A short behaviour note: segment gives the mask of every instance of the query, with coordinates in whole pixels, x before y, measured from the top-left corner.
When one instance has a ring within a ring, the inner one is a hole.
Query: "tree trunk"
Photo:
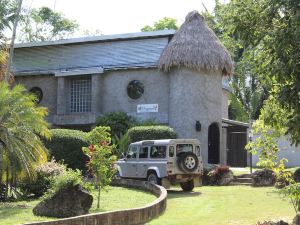
[[[97,207],[99,210],[100,206],[100,196],[101,188],[99,184],[98,189],[98,196]]]
[[[23,0],[19,0],[18,9],[17,7],[15,22],[14,20],[13,29],[12,38],[10,46],[9,57],[7,65],[7,69],[5,75],[4,80],[7,84],[9,82],[10,72],[13,56],[14,44],[16,36],[16,31],[18,22],[20,15],[20,14],[22,3]]]
[[[6,170],[6,183],[5,188],[6,186],[5,191],[5,199],[6,201],[8,197],[9,183],[9,168],[7,165]]]

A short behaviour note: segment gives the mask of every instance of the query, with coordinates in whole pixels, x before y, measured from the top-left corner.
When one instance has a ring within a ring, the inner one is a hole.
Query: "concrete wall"
[[[169,75],[158,71],[157,69],[138,69],[134,70],[125,70],[108,72],[101,75],[101,81],[99,81],[101,95],[98,97],[102,103],[102,108],[98,108],[100,113],[104,113],[116,111],[122,111],[144,120],[147,119],[154,119],[158,122],[163,123],[168,123],[168,107],[169,85]],[[127,84],[133,80],[138,80],[144,84],[144,94],[138,99],[131,99],[127,94]],[[158,113],[137,113],[137,104],[158,104]]]
[[[174,128],[177,133],[179,138],[196,138],[200,140],[202,149],[202,153],[204,162],[207,162],[208,158],[208,129],[209,125],[215,122],[218,123],[220,130],[220,136],[222,136],[221,129],[222,101],[222,78],[221,73],[216,73],[204,71],[200,72],[183,68],[170,71],[170,86],[169,109],[169,125]],[[200,121],[202,127],[200,132],[195,131],[195,125],[196,121]]]
[[[222,91],[222,118],[224,118],[228,119],[228,109],[229,93],[230,95],[229,91],[223,88]]]
[[[287,136],[282,136],[278,141],[278,145],[280,150],[279,153],[279,159],[285,158],[289,160],[285,164],[285,166],[288,167],[299,167],[300,165],[300,146],[291,146],[291,144]],[[252,158],[252,165],[255,167],[258,161],[258,157],[257,155],[253,155]],[[259,135],[254,135],[253,140],[255,140],[258,136]]]
[[[40,106],[48,107],[49,117],[48,115],[47,120],[51,123],[53,119],[53,116],[56,114],[57,110],[57,80],[54,76],[50,76],[45,75],[41,76],[31,76],[15,77],[15,84],[21,84],[23,85],[29,90],[34,87],[40,87],[43,93],[43,98],[39,105]]]

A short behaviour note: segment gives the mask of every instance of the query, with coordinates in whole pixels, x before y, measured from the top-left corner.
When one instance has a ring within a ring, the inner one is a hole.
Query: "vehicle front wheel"
[[[183,191],[192,191],[194,189],[194,185],[193,180],[188,181],[183,183],[180,183],[180,185]]]
[[[147,181],[154,184],[160,185],[160,183],[161,183],[159,178],[158,177],[155,172],[150,172],[147,177]]]

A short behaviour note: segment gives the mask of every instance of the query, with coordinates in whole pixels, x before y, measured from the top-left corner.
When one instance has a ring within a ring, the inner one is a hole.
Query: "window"
[[[36,87],[34,87],[28,91],[36,96],[36,103],[38,104],[42,101],[43,97],[43,93],[41,89],[42,88]]]
[[[191,144],[177,144],[176,149],[176,154],[180,153],[181,152],[193,152],[193,145]]]
[[[127,159],[131,159],[135,158],[133,159],[137,158],[137,146],[134,146],[130,147],[130,148],[127,153]]]
[[[127,87],[127,93],[129,97],[133,99],[137,99],[141,97],[143,95],[144,91],[144,86],[141,82],[137,80],[134,80],[130,82]]]
[[[152,146],[150,152],[150,158],[165,158],[166,156],[166,146]]]
[[[201,154],[200,146],[196,146],[196,152],[197,156],[200,156]]]
[[[148,147],[142,147],[141,149],[140,147],[139,158],[148,158]]]
[[[71,112],[90,112],[91,110],[91,79],[75,79],[71,80]]]
[[[169,157],[174,157],[174,153],[175,149],[174,146],[170,146],[169,149]]]

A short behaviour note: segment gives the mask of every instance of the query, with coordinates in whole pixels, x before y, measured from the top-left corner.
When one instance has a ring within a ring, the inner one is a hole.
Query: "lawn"
[[[295,215],[294,210],[288,200],[282,200],[276,192],[276,188],[255,188],[247,186],[229,186],[225,187],[211,186],[205,186],[194,189],[194,192],[188,193],[183,193],[179,188],[174,190],[168,191],[168,196],[167,209],[163,215],[151,221],[148,225],[189,225],[191,224],[198,225],[255,225],[258,221],[273,220],[277,220],[282,219],[290,222]]]
[[[153,195],[140,190],[131,189],[119,187],[109,187],[107,192],[101,192],[100,210],[96,208],[97,199],[96,196],[97,191],[93,192],[94,199],[92,207],[90,211],[91,213],[109,211],[113,210],[126,209],[130,208],[141,207],[155,200],[157,198]],[[38,200],[28,202],[22,201],[11,203],[0,203],[0,225],[12,225],[26,223],[26,222],[41,221],[51,220],[51,218],[34,216],[32,212],[32,208],[40,201]]]

